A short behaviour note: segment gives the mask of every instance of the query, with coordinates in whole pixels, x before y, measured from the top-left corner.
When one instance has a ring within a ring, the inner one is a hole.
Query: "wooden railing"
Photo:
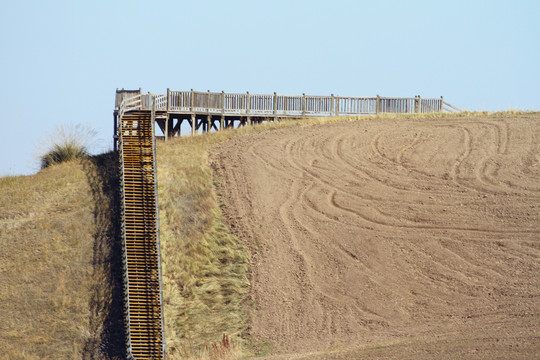
[[[139,109],[150,110],[150,104],[154,103],[157,110],[161,110],[174,113],[197,113],[252,116],[322,116],[363,115],[383,113],[411,113],[454,112],[460,110],[444,102],[442,98],[422,98],[418,96],[410,98],[366,97],[355,97],[295,95],[262,94],[213,92],[183,91],[172,91],[168,89],[166,94],[162,95],[154,94],[141,94],[139,90],[125,90],[117,91],[116,104],[117,110],[124,101],[132,102],[138,99]]]

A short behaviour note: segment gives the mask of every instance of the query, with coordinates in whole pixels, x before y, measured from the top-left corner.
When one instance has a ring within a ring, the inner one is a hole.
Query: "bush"
[[[95,131],[79,124],[77,125],[62,126],[57,126],[55,133],[49,136],[47,141],[48,145],[45,150],[43,155],[40,156],[40,164],[41,170],[52,165],[70,161],[87,157],[89,155],[88,148],[89,139],[90,139],[95,135]]]

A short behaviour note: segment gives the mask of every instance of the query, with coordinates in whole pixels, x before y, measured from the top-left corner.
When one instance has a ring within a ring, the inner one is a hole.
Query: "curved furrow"
[[[331,195],[331,201],[332,205],[341,210],[355,215],[364,220],[379,225],[400,228],[424,230],[450,230],[476,232],[498,234],[536,234],[539,230],[531,227],[531,228],[525,230],[520,228],[512,230],[496,230],[489,228],[472,227],[452,226],[442,226],[417,224],[411,221],[385,213],[374,207],[369,207],[369,211],[375,213],[369,215],[356,209],[347,207],[338,203],[336,200],[336,196],[337,192],[334,191]],[[364,205],[364,209],[368,208],[368,206]],[[395,221],[388,220],[393,218]]]
[[[451,170],[450,175],[455,184],[463,185],[459,181],[459,169],[464,160],[470,156],[471,152],[471,140],[472,142],[470,130],[465,127],[460,127],[463,132],[463,139],[464,149],[461,155],[457,158],[455,163],[453,165]]]
[[[420,130],[415,136],[411,144],[404,146],[399,152],[396,157],[396,158],[395,162],[403,166],[403,162],[402,159],[405,152],[409,150],[414,148],[415,145],[419,142],[422,135],[422,131]]]
[[[333,346],[357,347],[415,338],[421,343],[437,337],[473,336],[481,332],[491,339],[509,339],[508,335],[538,333],[537,319],[540,301],[540,210],[537,194],[540,160],[538,138],[540,132],[538,116],[521,117],[389,120],[362,121],[277,130],[237,139],[219,154],[227,216],[240,236],[246,237],[254,249],[251,271],[253,307],[250,311],[250,332],[255,341],[276,343],[279,353],[291,355],[327,349]]]

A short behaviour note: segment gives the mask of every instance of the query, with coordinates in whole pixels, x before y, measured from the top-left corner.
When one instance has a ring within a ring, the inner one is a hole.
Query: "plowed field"
[[[215,160],[221,180],[221,193],[231,228],[247,241],[252,251],[251,278],[250,332],[255,341],[270,348],[275,359],[304,358],[328,359],[385,358],[407,359],[430,358],[528,359],[540,357],[540,114],[458,118],[424,119],[380,119],[280,129],[234,139],[220,148]]]

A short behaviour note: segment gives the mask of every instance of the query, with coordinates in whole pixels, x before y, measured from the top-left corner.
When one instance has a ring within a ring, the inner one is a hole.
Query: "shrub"
[[[61,125],[56,127],[56,132],[53,134],[48,136],[47,141],[48,145],[42,153],[45,153],[40,156],[40,164],[41,170],[52,165],[70,161],[87,157],[89,155],[88,148],[89,141],[96,133],[95,131],[85,126],[78,124],[76,125]]]

